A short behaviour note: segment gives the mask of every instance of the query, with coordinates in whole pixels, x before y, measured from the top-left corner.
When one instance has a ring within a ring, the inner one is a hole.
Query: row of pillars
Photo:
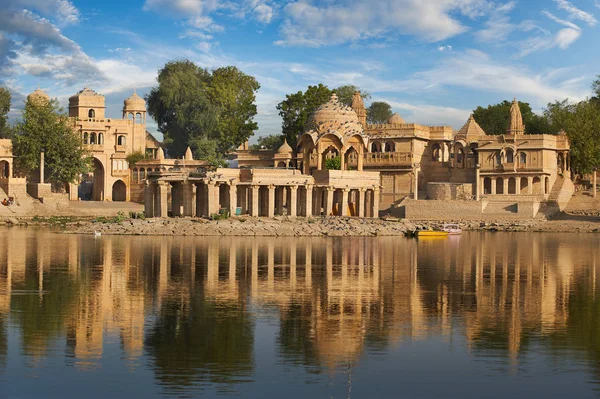
[[[220,182],[193,183],[189,182],[160,182],[146,184],[144,201],[146,217],[167,217],[169,208],[169,189],[171,189],[171,216],[209,216],[224,210],[234,216],[239,207],[242,214],[271,217],[278,215],[299,216],[327,216],[331,215],[369,217],[377,217],[379,212],[379,188],[367,189],[338,189],[331,187],[316,187],[312,185],[292,186],[258,185],[239,185]]]

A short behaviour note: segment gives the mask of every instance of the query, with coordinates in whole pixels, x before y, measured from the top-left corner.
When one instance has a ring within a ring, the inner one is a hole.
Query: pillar
[[[360,187],[359,192],[359,198],[358,203],[359,201],[358,208],[358,216],[361,217],[361,218],[365,216],[365,189]]]
[[[340,216],[348,216],[348,201],[349,189],[343,189],[342,192],[341,210],[340,214],[342,215]]]
[[[153,183],[146,182],[144,190],[144,209],[145,217],[150,218],[154,217],[154,211],[155,207],[154,200],[156,185]]]
[[[327,192],[327,195],[326,202],[323,207],[324,211],[324,215],[327,216],[332,212],[333,208],[333,201],[334,193],[335,189],[332,187],[328,187],[326,188]]]
[[[494,177],[490,177],[491,183],[491,193],[489,194],[495,195],[496,193],[496,179]]]
[[[236,215],[237,201],[237,185],[233,184],[230,184],[229,191],[229,203],[230,207],[229,208],[229,212],[231,216],[235,216]]]
[[[480,200],[482,183],[480,177],[480,168],[479,164],[476,165],[475,192],[475,200],[478,201]]]
[[[312,216],[312,212],[313,206],[312,202],[313,200],[313,186],[311,185],[306,185],[305,188],[306,188],[305,209],[305,216],[308,217]]]
[[[413,188],[414,198],[416,200],[418,200],[418,176],[419,168],[415,168],[413,172],[414,176],[413,184],[414,184]]]
[[[593,175],[593,188],[592,197],[595,198],[596,198],[597,186],[597,172],[598,171],[594,170]]]
[[[183,212],[182,216],[186,217],[190,217],[195,216],[195,211],[196,207],[195,200],[195,185],[189,182],[185,182],[183,185]]]
[[[322,188],[320,187],[315,187],[313,188],[314,196],[313,210],[312,214],[317,216],[321,216],[322,200]],[[308,194],[307,192],[307,196],[308,198]]]
[[[44,152],[41,152],[40,155],[40,183],[44,183],[45,178],[44,174],[44,170],[45,156]],[[105,179],[106,181],[106,176]]]
[[[250,192],[251,198],[251,216],[259,217],[259,190],[260,186],[256,185],[252,185],[251,188]]]
[[[208,207],[208,216],[219,212],[219,186],[213,182],[207,182],[208,193],[207,197]]]
[[[376,187],[373,191],[373,217],[378,219],[379,215],[379,209],[380,195],[380,191],[379,187]]]
[[[288,208],[288,215],[292,217],[296,217],[297,215],[297,193],[298,187],[296,186],[291,186],[290,189],[290,194]]]
[[[168,216],[168,187],[169,183],[163,182],[159,182],[158,184],[156,198],[157,207],[158,213],[154,216],[163,218]]]
[[[527,177],[528,181],[527,192],[527,194],[533,194],[533,178],[531,177]]]
[[[508,184],[509,178],[507,177],[503,179],[503,194],[506,195],[508,194]]]
[[[361,153],[359,154],[357,154],[357,170],[359,171],[363,171],[364,160],[365,154]]]
[[[270,218],[274,217],[275,206],[275,186],[273,185],[269,185],[268,188],[268,210],[267,214]]]

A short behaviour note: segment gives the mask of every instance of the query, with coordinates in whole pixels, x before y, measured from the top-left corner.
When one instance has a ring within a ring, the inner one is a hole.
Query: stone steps
[[[483,211],[483,215],[491,215],[489,214],[497,215],[501,215],[512,216],[517,214],[517,204],[513,202],[489,202]]]

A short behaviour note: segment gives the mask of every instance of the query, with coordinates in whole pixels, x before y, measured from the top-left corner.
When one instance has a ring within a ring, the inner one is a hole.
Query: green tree
[[[340,170],[341,168],[341,160],[340,156],[336,156],[336,157],[326,159],[325,165],[327,170]]]
[[[376,101],[377,102],[372,102],[368,109],[367,114],[367,122],[370,124],[383,124],[392,116],[392,112],[391,107],[388,103]]]
[[[258,143],[253,145],[252,146],[252,150],[258,150],[262,148],[270,150],[277,150],[284,142],[284,136],[280,134],[272,134],[274,135],[263,136],[258,138]]]
[[[338,87],[333,90],[336,94],[338,98],[338,101],[348,106],[351,106],[353,97],[355,92],[360,92],[363,100],[367,100],[371,98],[371,95],[366,91],[361,89],[354,85],[344,85]]]
[[[493,105],[489,105],[485,108],[479,106],[473,112],[474,118],[485,132],[490,135],[497,135],[506,133],[510,120],[510,110],[512,102],[505,100],[503,102]],[[521,111],[526,134],[553,134],[558,132],[550,125],[549,120],[545,117],[534,114],[529,104],[523,102],[519,102],[519,107]]]
[[[16,168],[22,174],[30,174],[40,167],[40,153],[45,152],[45,179],[52,184],[54,189],[63,190],[66,184],[76,182],[81,174],[89,173],[91,159],[82,147],[81,138],[74,130],[67,116],[60,108],[57,99],[46,102],[27,102],[22,114],[22,121],[14,127],[13,152],[16,158]]]
[[[135,151],[127,155],[126,159],[131,168],[132,167],[139,162],[146,159],[151,159],[150,155],[145,153],[141,151]]]
[[[257,123],[253,119],[257,113],[256,100],[256,93],[260,86],[255,78],[245,74],[233,65],[213,70],[208,91],[211,103],[218,110],[217,121],[217,130],[214,138],[217,144],[217,153],[222,155],[234,150],[251,136],[258,127]]]
[[[198,137],[213,139],[218,135],[217,109],[210,101],[209,88],[211,76],[207,70],[199,67],[189,60],[169,61],[158,73],[158,86],[153,88],[146,97],[148,112],[157,122],[159,131],[165,136],[163,141],[170,156],[180,158],[190,145],[198,157],[203,157],[193,145]]]
[[[548,104],[548,106],[545,111],[545,115],[557,129],[564,130],[568,136],[570,145],[571,167],[574,172],[581,174],[586,174],[591,172],[600,166],[600,107],[592,100],[588,100],[575,103],[564,100]]]
[[[319,106],[328,101],[331,96],[332,91],[326,86],[320,83],[316,86],[309,86],[305,92],[299,91],[296,93],[286,95],[286,99],[276,106],[282,119],[282,132],[290,146],[295,147],[298,136],[304,131],[304,127],[309,117]]]
[[[7,119],[7,115],[10,110],[11,102],[11,95],[9,90],[4,87],[0,87],[0,138],[9,138],[9,128]]]

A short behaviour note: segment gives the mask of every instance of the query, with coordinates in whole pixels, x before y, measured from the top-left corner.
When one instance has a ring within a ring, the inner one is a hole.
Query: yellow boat
[[[416,235],[418,238],[429,237],[447,237],[449,233],[446,231],[425,230],[418,230],[420,231],[416,231]]]

